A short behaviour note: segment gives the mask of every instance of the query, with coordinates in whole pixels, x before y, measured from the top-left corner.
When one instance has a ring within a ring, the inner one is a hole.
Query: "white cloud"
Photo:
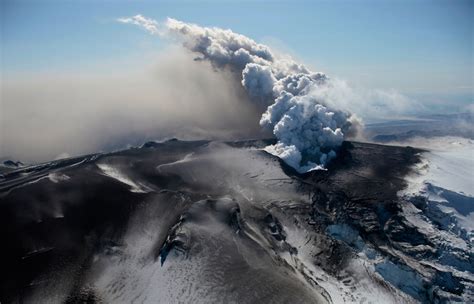
[[[330,81],[324,74],[312,72],[303,65],[296,62],[287,56],[283,57],[273,54],[267,46],[260,44],[249,38],[231,31],[213,27],[203,27],[193,24],[186,23],[173,19],[169,19],[162,25],[165,30],[160,34],[180,38],[185,47],[201,56],[201,59],[210,61],[215,67],[229,69],[240,75],[242,84],[251,99],[262,107],[266,108],[260,120],[260,124],[273,132],[278,141],[275,146],[267,147],[267,151],[280,157],[300,172],[323,168],[329,159],[335,157],[335,151],[344,139],[344,134],[350,131],[353,120],[348,112],[340,110],[327,103],[323,95],[316,99],[314,94],[309,93],[322,89],[328,90]],[[129,19],[138,20],[147,20],[147,22],[126,22],[137,24],[154,33],[157,29],[149,30],[147,25],[152,21],[141,16],[136,16]],[[155,20],[152,24],[158,24]]]
[[[117,21],[123,23],[128,24],[132,24],[137,25],[143,28],[147,31],[152,34],[160,34],[159,25],[155,20],[143,17],[142,15],[134,15],[136,16],[125,18],[118,18]]]

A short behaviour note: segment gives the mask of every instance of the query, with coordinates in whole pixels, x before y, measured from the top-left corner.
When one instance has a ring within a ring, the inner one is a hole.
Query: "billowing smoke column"
[[[326,75],[309,71],[305,66],[298,64],[289,58],[277,57],[267,46],[259,44],[245,36],[224,29],[202,27],[172,19],[168,19],[162,24],[138,15],[133,17],[117,19],[121,22],[139,25],[154,35],[178,37],[186,48],[201,55],[200,60],[209,60],[216,68],[228,68],[242,75],[242,84],[251,99],[264,109],[260,122],[261,126],[272,131],[277,140],[277,144],[266,147],[266,151],[277,156],[301,173],[324,168],[328,161],[336,156],[336,150],[342,143],[345,135],[350,131],[353,118],[350,114],[340,110],[330,109],[321,94],[316,94],[318,90],[331,88],[331,82]]]

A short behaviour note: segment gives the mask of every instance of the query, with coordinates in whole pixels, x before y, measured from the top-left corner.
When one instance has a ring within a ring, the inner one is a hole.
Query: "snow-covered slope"
[[[474,297],[474,153],[474,142],[470,139],[455,137],[440,137],[427,140],[417,139],[416,144],[430,150],[422,154],[421,162],[417,164],[413,174],[407,176],[408,186],[399,194],[408,201],[403,206],[404,216],[409,223],[428,238],[434,245],[437,251],[436,257],[423,262],[452,274],[451,280],[459,280],[465,287],[459,298],[452,298],[451,300],[470,302]]]
[[[0,236],[2,240],[0,290],[0,302],[49,303],[131,303],[397,303],[473,301],[472,230],[468,231],[471,197],[436,181],[436,172],[451,169],[451,163],[438,162],[444,155],[412,148],[345,142],[328,169],[302,175],[263,149],[270,141],[221,142],[172,140],[161,143],[147,143],[142,147],[106,154],[91,155],[18,168],[4,173],[0,185]],[[467,166],[451,171],[454,176]]]

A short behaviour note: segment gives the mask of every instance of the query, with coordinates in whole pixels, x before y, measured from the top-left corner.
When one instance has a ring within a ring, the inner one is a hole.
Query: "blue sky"
[[[167,1],[23,1],[2,0],[1,4],[2,46],[2,72],[4,77],[21,73],[61,72],[72,73],[77,70],[93,70],[105,63],[132,61],[159,50],[165,43],[136,28],[115,22],[115,18],[141,14],[159,20],[169,17],[201,25],[228,28],[264,43],[268,43],[290,53],[295,57],[315,69],[347,80],[352,84],[370,88],[394,89],[418,98],[437,98],[441,101],[471,102],[473,95],[473,31],[474,9],[473,1],[304,1]]]

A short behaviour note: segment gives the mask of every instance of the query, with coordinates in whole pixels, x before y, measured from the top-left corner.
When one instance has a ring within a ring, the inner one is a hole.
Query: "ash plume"
[[[258,122],[260,115],[257,107],[250,103],[240,103],[246,96],[246,92],[236,80],[234,74],[226,71],[216,72],[210,63],[194,61],[191,52],[179,46],[170,46],[134,63],[113,61],[111,66],[100,67],[92,70],[63,73],[43,72],[35,74],[8,75],[3,79],[0,106],[0,158],[19,160],[26,163],[48,161],[53,159],[119,149],[132,145],[140,145],[149,140],[163,140],[174,137],[186,140],[198,139],[235,140],[262,136]]]
[[[133,17],[117,19],[119,22],[138,25],[152,34],[179,39],[186,48],[199,55],[197,59],[209,61],[215,68],[227,68],[241,75],[241,83],[247,92],[250,99],[263,109],[260,124],[264,128],[272,131],[278,143],[266,147],[266,151],[277,156],[301,173],[324,168],[327,163],[336,156],[337,149],[342,143],[346,135],[354,131],[355,118],[351,113],[329,106],[323,94],[316,94],[320,89],[325,91],[338,88],[331,84],[331,79],[322,73],[316,73],[289,58],[277,56],[267,46],[260,44],[249,38],[231,31],[213,27],[203,27],[169,18],[163,23],[138,15]]]
[[[278,156],[300,172],[324,168],[336,154],[339,146],[344,139],[358,137],[361,124],[357,117],[364,119],[391,117],[416,109],[416,104],[395,91],[359,90],[336,78],[330,78],[322,73],[316,73],[289,57],[251,39],[228,30],[208,28],[169,19],[163,23],[138,15],[130,18],[120,18],[119,22],[140,26],[148,32],[172,42],[160,51],[151,49],[137,60],[132,57],[125,61],[114,59],[108,63],[91,68],[61,71],[39,71],[32,73],[5,73],[2,83],[0,121],[0,158],[19,160],[28,163],[117,149],[151,140],[162,140],[172,137],[188,140],[196,139],[233,140],[274,136],[277,144],[266,147],[267,151]]]

